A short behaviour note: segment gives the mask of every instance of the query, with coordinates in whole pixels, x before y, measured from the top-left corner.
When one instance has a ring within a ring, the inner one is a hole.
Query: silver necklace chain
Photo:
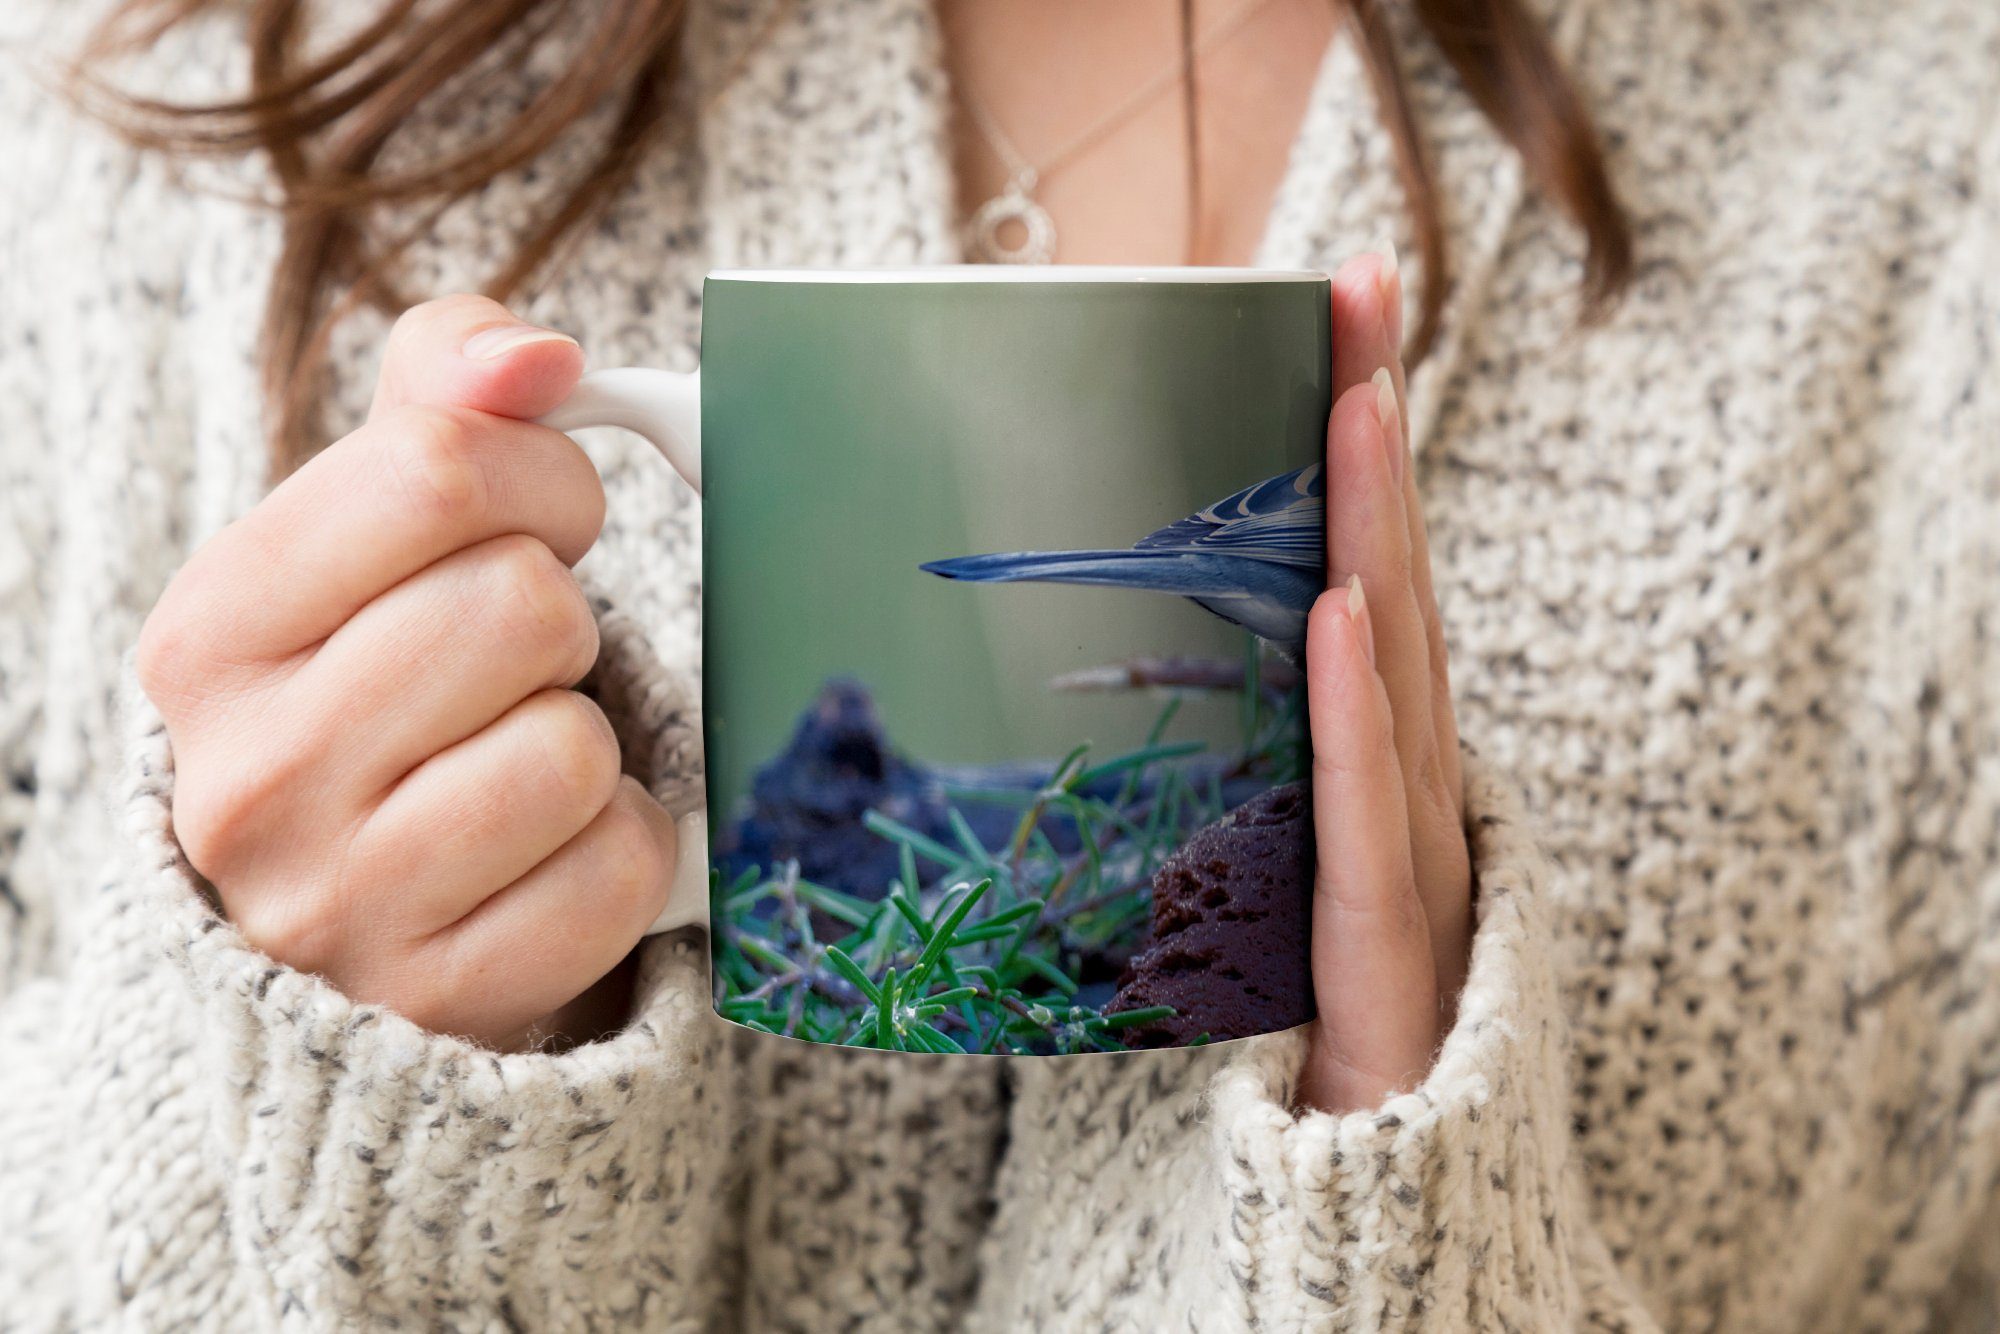
[[[1005,188],[974,211],[964,225],[963,245],[980,262],[1019,264],[1052,262],[1057,240],[1053,218],[1034,196],[1041,182],[1089,150],[1139,112],[1182,76],[1182,60],[1177,60],[1136,89],[1036,164],[1024,155],[982,101],[965,85],[958,94],[969,119],[1010,175]],[[1235,33],[1271,1],[1250,0],[1197,36],[1191,54],[1202,55]],[[1023,230],[1023,238],[1011,247],[1001,240],[1002,230],[1017,222]]]

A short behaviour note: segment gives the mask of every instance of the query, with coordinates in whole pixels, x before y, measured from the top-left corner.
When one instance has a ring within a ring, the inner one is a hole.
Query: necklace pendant
[[[1052,262],[1055,253],[1056,233],[1052,217],[1018,181],[981,206],[968,221],[965,238],[967,247],[981,262],[1001,264],[1046,264]],[[1022,231],[1021,240],[1010,246],[1002,240],[1002,230],[1017,223]]]

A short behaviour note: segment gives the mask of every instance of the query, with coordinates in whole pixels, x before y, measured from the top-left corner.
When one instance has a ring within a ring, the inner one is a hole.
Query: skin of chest
[[[1048,175],[1034,193],[1058,224],[1058,263],[1251,263],[1325,50],[1334,30],[1333,8],[1317,0],[1249,0],[1257,11],[1198,58],[1195,103],[1199,120],[1199,226],[1189,227],[1186,126],[1181,85],[1177,79],[1095,145]],[[951,78],[974,93],[1031,164],[1068,143],[1180,60],[1181,38],[1175,5],[1054,6],[1031,0],[999,0],[995,3],[943,5],[940,12]],[[962,210],[969,212],[1007,186],[1010,173],[968,116],[959,114],[952,123]],[[1200,0],[1193,8],[1196,35],[1228,24],[1247,0]]]

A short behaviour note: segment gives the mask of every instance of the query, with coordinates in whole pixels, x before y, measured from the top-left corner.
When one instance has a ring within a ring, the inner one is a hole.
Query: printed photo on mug
[[[1293,1027],[1313,1017],[1307,927],[1313,861],[1302,665],[1306,609],[1322,586],[1328,294],[1319,275],[1042,271],[1041,281],[718,275],[707,284],[701,396],[705,550],[704,728],[708,767],[713,982],[717,1012],[736,1023],[807,1041],[933,1053],[1070,1054],[1215,1043]]]

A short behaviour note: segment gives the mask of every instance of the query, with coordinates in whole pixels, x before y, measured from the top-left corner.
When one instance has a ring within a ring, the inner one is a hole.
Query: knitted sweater
[[[817,1049],[733,1031],[710,1014],[698,931],[648,941],[630,1027],[567,1054],[495,1055],[429,1032],[259,955],[218,913],[172,838],[173,756],[121,665],[149,606],[192,545],[255,501],[266,482],[252,349],[277,229],[243,198],[257,167],[178,174],[75,121],[38,82],[74,5],[2,5],[0,425],[0,1329],[1518,1330],[1991,1328],[2000,1258],[2000,524],[2000,9],[1984,1],[1553,0],[1544,9],[1598,113],[1641,244],[1637,285],[1608,324],[1575,327],[1580,247],[1420,36],[1404,40],[1461,264],[1441,344],[1411,384],[1415,447],[1463,726],[1479,921],[1457,1021],[1417,1090],[1345,1116],[1294,1111],[1299,1035],[1140,1056],[1000,1061]],[[688,133],[661,146],[523,313],[577,334],[594,364],[693,365],[700,276],[711,265],[921,263],[955,258],[946,89],[926,0],[703,0],[687,37]],[[603,539],[581,567],[605,625],[597,683],[636,769],[674,810],[697,799],[699,513],[642,444],[609,431],[585,437],[612,497]],[[1259,259],[1326,267],[1397,227],[1402,199],[1360,67],[1344,40],[1330,49]],[[412,260],[411,293],[475,287],[572,154],[561,152],[445,216]],[[223,17],[175,36],[142,71],[169,93],[229,87],[241,45]],[[342,333],[332,419],[359,420],[384,326],[368,315]],[[409,135],[471,133],[495,108],[461,103]]]

